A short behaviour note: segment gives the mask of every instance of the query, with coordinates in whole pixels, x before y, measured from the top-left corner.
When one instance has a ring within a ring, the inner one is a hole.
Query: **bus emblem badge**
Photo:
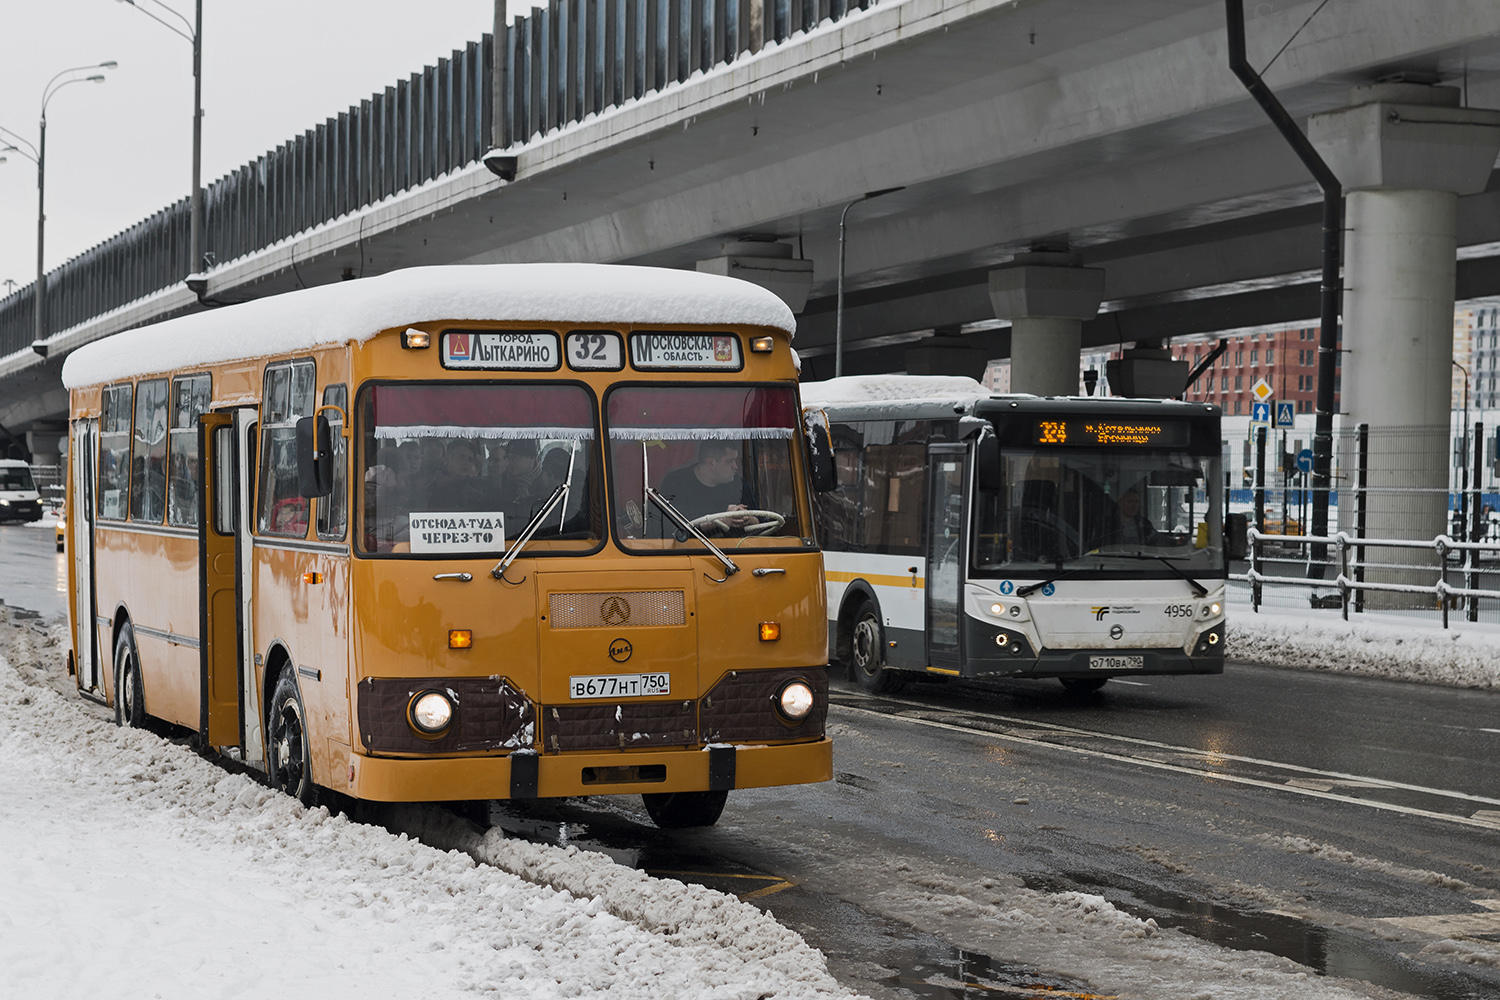
[[[1122,638],[1124,634],[1123,626],[1116,624],[1112,625],[1109,632],[1111,639],[1118,640]]]
[[[603,601],[600,606],[601,618],[605,624],[616,625],[627,623],[630,619],[631,610],[628,602],[618,596],[610,596]]]
[[[630,642],[623,638],[617,638],[610,643],[609,650],[609,656],[613,661],[621,663],[628,661],[632,654],[633,648]]]

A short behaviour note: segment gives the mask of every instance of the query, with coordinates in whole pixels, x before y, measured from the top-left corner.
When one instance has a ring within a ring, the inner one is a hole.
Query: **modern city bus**
[[[479,800],[639,793],[660,826],[712,824],[732,789],[830,779],[822,559],[812,529],[810,454],[800,415],[792,314],[775,295],[740,280],[656,268],[540,264],[418,268],[250,301],[118,334],[70,354],[62,374],[71,394],[69,510],[72,660],[80,693],[113,706],[122,725],[166,724],[196,731],[201,746],[265,772],[271,784],[308,802],[322,790],[371,801]]]
[[[809,420],[829,426],[839,487],[818,497],[820,541],[824,549],[831,651],[867,691],[893,691],[914,674],[972,678],[1058,678],[1070,691],[1097,691],[1112,677],[1176,673],[1220,673],[1223,668],[1225,557],[1222,536],[1222,481],[1218,407],[1174,401],[990,394],[972,378],[889,376],[803,384]]]

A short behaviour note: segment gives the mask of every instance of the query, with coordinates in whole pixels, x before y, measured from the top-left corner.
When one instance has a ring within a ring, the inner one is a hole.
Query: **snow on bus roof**
[[[820,382],[803,383],[800,389],[803,406],[823,407],[843,404],[908,403],[937,403],[970,402],[993,395],[981,383],[969,377],[951,376],[869,375],[840,377]]]
[[[747,281],[692,271],[624,265],[538,263],[419,267],[277,295],[152,324],[91,343],[70,354],[63,367],[63,383],[69,388],[259,356],[290,353],[323,345],[367,341],[382,330],[429,321],[497,321],[687,325],[759,325],[795,333],[794,314],[778,296]]]

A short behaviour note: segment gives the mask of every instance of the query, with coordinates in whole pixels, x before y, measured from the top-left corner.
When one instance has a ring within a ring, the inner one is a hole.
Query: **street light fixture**
[[[186,17],[160,0],[120,0],[188,41],[193,46],[194,103],[193,124],[192,181],[190,201],[190,274],[197,274],[203,266],[202,230],[201,147],[201,129],[202,117],[201,94],[202,14],[202,0],[196,0],[195,9],[196,23],[189,22]],[[168,13],[182,23],[182,29],[143,6],[143,2],[148,2]]]
[[[13,144],[4,148],[6,152],[17,152],[37,165],[38,185],[37,260],[34,290],[34,329],[33,350],[45,356],[46,348],[43,342],[46,336],[44,248],[45,232],[45,183],[46,111],[51,100],[62,88],[75,83],[102,83],[107,78],[101,73],[92,73],[86,77],[70,75],[98,69],[115,69],[119,65],[115,60],[64,69],[53,76],[43,89],[39,120],[39,139],[35,145],[12,130],[0,126],[0,132],[28,148],[22,148]]]
[[[845,205],[840,217],[839,232],[839,252],[837,284],[835,349],[835,377],[842,376],[843,358],[843,311],[845,264],[845,236],[847,215],[854,206],[868,200],[904,190],[904,185],[868,192]]]

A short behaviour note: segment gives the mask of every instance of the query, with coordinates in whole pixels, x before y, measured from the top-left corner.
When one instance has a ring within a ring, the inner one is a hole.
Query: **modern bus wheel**
[[[1103,688],[1109,678],[1059,678],[1060,682],[1069,693],[1082,694],[1096,692]]]
[[[314,796],[304,709],[293,666],[288,664],[282,668],[268,711],[267,730],[269,737],[269,773],[272,786],[306,804],[312,804]]]
[[[135,644],[131,625],[127,622],[123,625],[116,643],[114,659],[115,701],[116,722],[119,726],[132,728],[144,728],[146,719],[139,659]]]
[[[649,793],[642,795],[647,812],[658,827],[665,829],[676,829],[711,826],[719,819],[727,800],[728,791],[705,791],[701,792]]]
[[[855,617],[850,646],[852,671],[855,679],[863,689],[871,693],[884,693],[899,690],[904,681],[898,673],[887,668],[884,661],[885,645],[883,629],[875,603],[867,599],[860,606]]]

